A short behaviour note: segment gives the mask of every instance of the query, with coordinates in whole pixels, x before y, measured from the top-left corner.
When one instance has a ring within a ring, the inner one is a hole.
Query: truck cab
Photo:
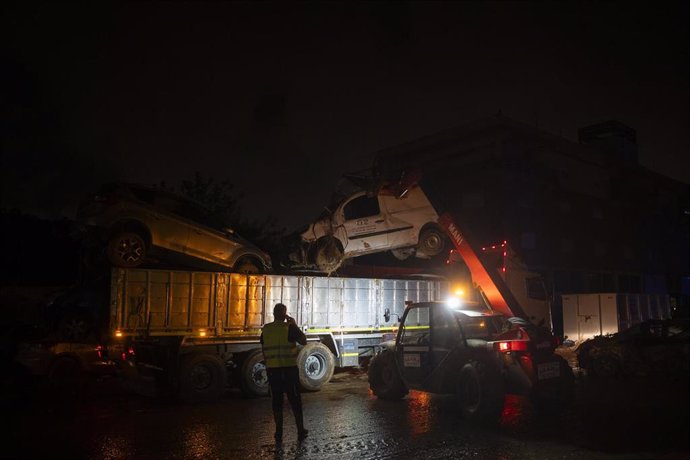
[[[396,341],[392,348],[387,348],[372,360],[369,370],[369,384],[374,394],[381,399],[402,399],[410,388],[435,393],[455,393],[458,397],[460,411],[469,419],[497,422],[502,412],[506,393],[526,395],[541,409],[558,410],[571,398],[574,378],[568,364],[553,352],[556,344],[548,331],[542,330],[519,318],[511,318],[477,304],[461,305],[454,302],[409,303],[401,320]]]
[[[426,196],[419,187],[412,187],[402,198],[384,187],[375,192],[359,191],[348,196],[310,225],[301,235],[302,242],[306,247],[304,257],[308,263],[316,265],[320,270],[328,272],[335,270],[345,259],[390,250],[397,259],[403,260],[413,255],[420,258],[429,258],[440,254],[444,248],[445,238],[443,232],[436,223],[438,215]]]

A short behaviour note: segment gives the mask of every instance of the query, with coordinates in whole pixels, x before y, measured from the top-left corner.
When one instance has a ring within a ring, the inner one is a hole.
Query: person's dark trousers
[[[299,391],[299,376],[297,367],[287,367],[283,368],[277,368],[267,369],[267,373],[272,395],[272,406],[276,428],[275,437],[277,441],[281,441],[283,432],[283,394],[287,395],[288,400],[292,409],[297,427],[298,433],[298,438],[303,439],[306,435],[307,431],[304,427],[301,397]]]

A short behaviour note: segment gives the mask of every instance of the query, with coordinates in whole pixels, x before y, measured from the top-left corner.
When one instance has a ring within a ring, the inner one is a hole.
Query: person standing
[[[277,444],[282,443],[283,429],[283,395],[286,395],[292,409],[298,432],[298,440],[302,441],[307,437],[308,431],[304,427],[301,397],[299,391],[299,377],[297,365],[297,344],[306,345],[306,337],[297,325],[294,319],[287,315],[287,307],[281,303],[277,303],[273,309],[274,321],[265,325],[262,329],[261,341],[272,398],[272,408],[276,427],[275,438]]]

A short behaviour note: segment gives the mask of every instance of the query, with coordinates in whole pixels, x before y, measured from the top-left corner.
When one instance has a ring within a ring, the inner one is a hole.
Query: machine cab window
[[[402,331],[401,344],[406,345],[430,345],[429,310],[431,309],[427,306],[415,308],[408,311],[404,323]]]

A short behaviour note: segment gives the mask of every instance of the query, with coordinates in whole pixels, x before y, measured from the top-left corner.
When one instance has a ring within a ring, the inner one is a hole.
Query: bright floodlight
[[[461,303],[461,299],[457,297],[451,297],[446,300],[446,305],[451,308],[456,308],[460,307]]]

